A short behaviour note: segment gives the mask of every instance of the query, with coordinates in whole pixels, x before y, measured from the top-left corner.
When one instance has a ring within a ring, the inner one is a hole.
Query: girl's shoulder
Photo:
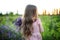
[[[42,20],[39,18],[37,18],[37,21],[40,22]]]
[[[37,23],[40,24],[41,24],[41,19],[39,18],[37,18]]]

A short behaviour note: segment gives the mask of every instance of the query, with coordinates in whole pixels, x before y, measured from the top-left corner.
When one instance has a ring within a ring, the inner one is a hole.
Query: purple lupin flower
[[[22,22],[22,18],[17,18],[14,23],[15,25],[19,27],[20,25],[21,27]]]

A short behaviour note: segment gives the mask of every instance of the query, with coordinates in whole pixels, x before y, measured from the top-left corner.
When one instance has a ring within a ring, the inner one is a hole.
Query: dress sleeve
[[[38,21],[37,20],[40,32],[44,32],[44,31],[41,20],[39,18]]]

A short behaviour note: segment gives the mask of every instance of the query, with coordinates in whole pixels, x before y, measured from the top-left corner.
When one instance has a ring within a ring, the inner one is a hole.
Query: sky
[[[51,12],[54,8],[60,8],[60,0],[0,0],[0,13],[1,11],[4,15],[6,12],[12,12],[10,11],[14,12],[14,15],[17,11],[17,9],[19,14],[24,14],[24,12],[26,5],[30,4],[35,5],[36,5],[38,9],[38,13],[40,13],[40,15],[45,8],[46,10]]]

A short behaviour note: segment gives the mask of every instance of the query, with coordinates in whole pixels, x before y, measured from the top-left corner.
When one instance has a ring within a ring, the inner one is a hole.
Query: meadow
[[[0,15],[0,39],[2,39],[6,40],[4,39],[9,40],[24,40],[24,38],[22,38],[22,35],[18,29],[19,27],[14,24],[15,23],[17,18],[21,17],[21,15]],[[39,15],[40,20],[41,19],[44,30],[44,32],[42,34],[41,32],[43,40],[60,40],[60,15]]]

